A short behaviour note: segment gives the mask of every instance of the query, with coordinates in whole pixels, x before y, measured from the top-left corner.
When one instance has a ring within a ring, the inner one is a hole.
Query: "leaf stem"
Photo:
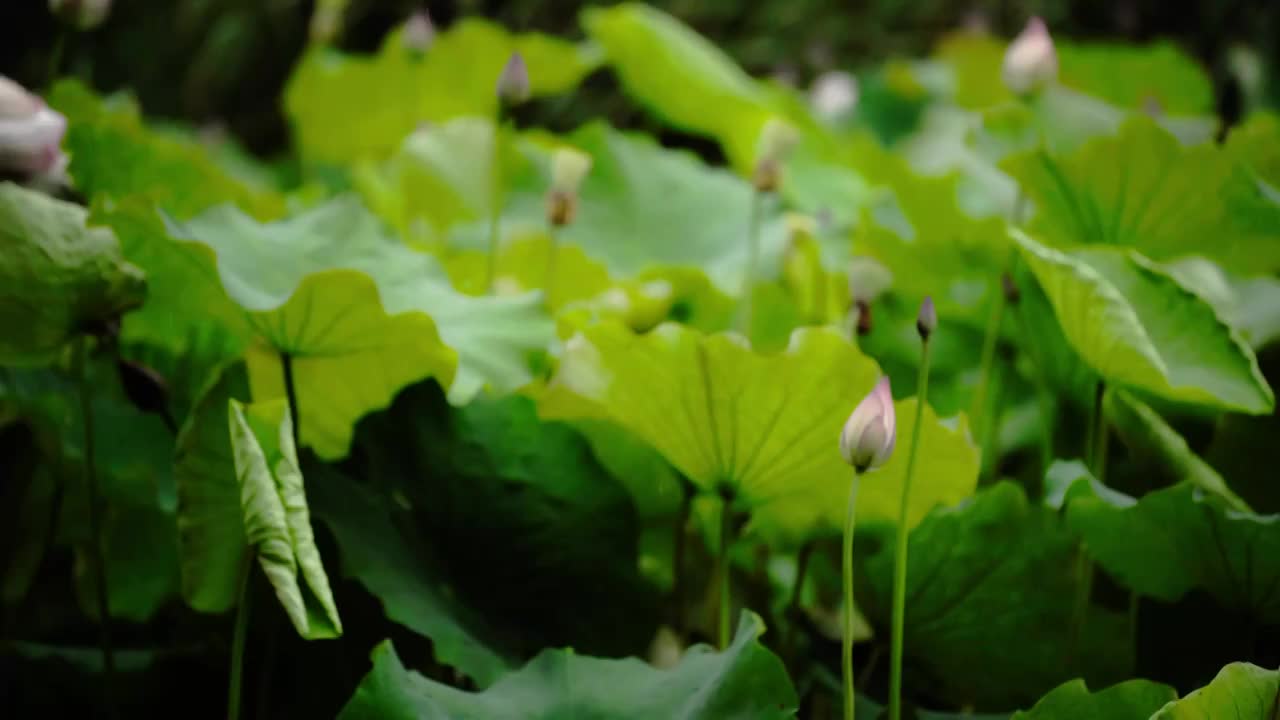
[[[681,485],[682,493],[681,501],[675,522],[673,544],[672,626],[676,633],[683,637],[684,627],[684,606],[685,586],[683,568],[684,568],[687,543],[687,528],[691,512],[693,489],[691,485],[682,479]]]
[[[1030,328],[1019,306],[1011,312],[1017,323],[1018,336],[1025,342],[1022,350],[1030,360],[1032,367],[1032,379],[1035,389],[1040,415],[1041,431],[1040,435],[1041,477],[1052,463],[1054,451],[1054,398],[1045,378],[1039,354],[1031,340]]]
[[[742,288],[738,320],[739,330],[745,335],[750,335],[753,310],[753,294],[760,255],[759,240],[761,217],[766,193],[757,189],[753,193],[750,210],[747,239],[747,259]]]
[[[67,37],[70,32],[64,23],[59,22],[58,28],[55,32],[54,43],[50,53],[49,62],[47,70],[46,89],[51,89],[59,75],[67,42]]]
[[[901,496],[896,535],[895,563],[893,587],[893,600],[889,704],[890,720],[901,720],[901,706],[902,668],[904,644],[905,598],[908,545],[908,514],[911,484],[914,476],[919,449],[923,412],[927,402],[930,350],[930,342],[925,338],[922,344],[922,353],[918,377],[917,402],[906,471]]]
[[[290,353],[284,352],[281,356],[284,383],[288,407],[290,415],[295,452],[300,452],[300,419],[293,370],[293,359]]]
[[[730,593],[731,589],[730,574],[731,576],[729,550],[731,542],[732,528],[732,520],[731,499],[727,494],[724,498],[721,513],[718,573],[720,585],[719,589],[718,634],[718,645],[722,650],[728,647],[730,639],[730,614],[731,610]]]
[[[992,443],[993,428],[988,421],[990,385],[1006,300],[1000,286],[1000,278],[998,274],[994,276],[992,287],[993,302],[985,330],[980,365],[979,381],[974,393],[971,413],[975,426],[981,434],[981,462],[984,469],[989,466]]]
[[[548,308],[554,308],[553,297],[558,256],[558,232],[554,225],[548,227],[549,247],[546,268],[544,275],[544,285],[545,301]]]
[[[251,610],[252,596],[254,553],[250,551],[245,553],[239,580],[239,602],[237,607],[230,661],[230,677],[228,690],[227,711],[228,720],[236,720],[240,717],[243,661]]]
[[[490,174],[490,219],[488,231],[488,253],[485,280],[485,292],[492,295],[495,290],[500,240],[500,219],[505,191],[505,182],[503,162],[503,154],[508,123],[502,102],[499,106],[495,119]]]
[[[852,559],[852,544],[854,529],[856,499],[860,476],[855,468],[853,480],[850,486],[842,542],[843,611],[842,618],[842,668],[844,695],[844,720],[855,720],[855,695],[852,652],[854,625],[854,609]]]
[[[1099,380],[1095,387],[1094,402],[1089,434],[1091,442],[1091,468],[1096,479],[1101,483],[1105,483],[1106,477],[1106,468],[1109,440],[1109,433],[1105,413],[1105,400],[1106,386],[1104,381]]]
[[[108,717],[118,717],[114,696],[115,664],[111,637],[108,576],[105,557],[100,496],[96,468],[92,398],[92,385],[90,379],[91,350],[92,338],[86,336],[80,341],[77,353],[77,362],[80,408],[83,427],[83,461],[88,497],[88,512],[91,537],[90,548],[93,555],[93,565],[96,577],[96,600],[100,626],[100,643],[104,672],[104,701]]]

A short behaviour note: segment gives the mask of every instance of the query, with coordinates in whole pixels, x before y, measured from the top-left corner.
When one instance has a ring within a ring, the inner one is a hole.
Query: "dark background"
[[[976,0],[655,0],[652,4],[674,14],[717,43],[755,75],[786,72],[804,84],[817,73],[830,68],[857,70],[894,56],[917,56],[927,53],[940,34],[965,24],[981,23],[1002,36],[1014,35],[1032,13],[1044,16],[1053,32],[1079,39],[1146,40],[1169,37],[1200,60],[1213,75],[1220,113],[1231,123],[1239,113],[1239,93],[1226,67],[1227,49],[1239,43],[1258,51],[1270,78],[1280,63],[1280,2],[1269,0],[1182,3],[1163,0],[1112,0],[1021,2]],[[148,114],[200,124],[213,121],[226,125],[258,154],[273,155],[287,148],[289,138],[278,100],[292,67],[307,42],[313,0],[116,0],[108,21],[93,33],[65,35],[63,73],[77,73],[101,90],[133,89]],[[424,6],[440,28],[465,15],[482,15],[515,30],[538,30],[569,38],[582,37],[576,16],[582,7],[596,3],[567,0],[431,0],[353,0],[347,9],[345,30],[336,44],[351,51],[373,51],[387,31]],[[0,72],[34,89],[45,84],[59,31],[45,0],[3,0],[0,4]],[[645,126],[646,118],[620,95],[607,71],[599,71],[569,101],[558,102],[527,119],[560,130],[601,115],[622,127]],[[1277,83],[1271,81],[1268,104],[1276,105]]]

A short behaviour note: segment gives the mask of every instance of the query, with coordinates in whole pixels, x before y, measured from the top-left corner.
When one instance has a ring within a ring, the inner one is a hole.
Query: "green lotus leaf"
[[[516,720],[558,717],[589,717],[604,720],[675,718],[694,720],[746,717],[762,719],[793,717],[799,703],[782,662],[758,641],[764,625],[757,615],[744,612],[732,645],[719,653],[703,645],[691,649],[674,668],[658,670],[635,658],[615,660],[579,655],[570,650],[547,650],[482,693],[469,693],[426,678],[404,667],[388,640],[381,643],[373,653],[373,666],[339,716],[343,720],[362,720],[368,718],[478,720],[501,717]]]
[[[785,352],[766,356],[753,351],[736,334],[705,335],[670,323],[639,337],[619,325],[603,323],[582,331],[570,341],[549,395],[540,405],[543,416],[570,418],[592,417],[612,419],[652,445],[703,492],[732,491],[740,508],[753,511],[755,525],[764,533],[792,542],[839,528],[852,471],[841,459],[836,439],[851,410],[870,390],[878,376],[877,365],[832,329],[798,329]],[[956,431],[947,428],[929,411],[921,441],[930,447],[922,456],[930,467],[921,467],[908,512],[913,525],[936,504],[954,502],[968,495],[976,484],[977,456],[962,418]],[[906,460],[899,452],[885,467],[865,477],[857,505],[861,519],[896,519]],[[910,433],[915,401],[897,402],[898,433]]]
[[[1101,244],[1129,246],[1156,260],[1172,260],[1190,254],[1203,254],[1230,271],[1256,273],[1280,269],[1280,206],[1265,197],[1251,173],[1226,151],[1211,144],[1182,147],[1172,135],[1147,118],[1135,117],[1126,122],[1116,135],[1093,139],[1066,156],[1055,156],[1042,151],[1010,159],[1006,165],[1038,209],[1029,228],[1038,236],[1059,248]]]
[[[1256,358],[1237,333],[1222,321],[1213,309],[1159,266],[1136,252],[1109,248],[1079,250],[1069,254],[1043,245],[1017,230],[1011,230],[1023,256],[1047,295],[1063,332],[1081,358],[1108,382],[1128,386],[1167,398],[1257,414],[1271,412],[1275,397],[1258,368]]]
[[[682,129],[715,138],[722,144],[733,165],[741,172],[749,173],[756,161],[756,144],[762,127],[774,114],[763,88],[711,42],[667,13],[642,3],[625,3],[606,8],[589,8],[582,13],[581,22],[588,35],[603,47],[607,60],[622,81],[626,91],[671,124]]]
[[[298,633],[306,639],[323,639],[341,636],[342,627],[318,549],[315,545],[301,471],[297,462],[288,407],[283,399],[245,404],[233,399],[227,400],[231,448],[240,501],[245,541],[276,592],[277,596]]]
[[[905,649],[906,685],[930,688],[930,693],[959,705],[974,704],[995,708],[1025,706],[1068,679],[1082,675],[1089,683],[1105,685],[1124,678],[1133,663],[1133,648],[1128,644],[1127,621],[1122,614],[1091,607],[1078,643],[1075,599],[1084,580],[1079,570],[1080,540],[1054,510],[1029,503],[1021,487],[1003,481],[952,507],[936,510],[910,533],[906,582]],[[876,628],[889,628],[894,559],[890,532],[886,530],[882,545],[867,558],[864,569],[854,571],[858,604]]]
[[[1129,680],[1095,692],[1090,692],[1084,680],[1076,679],[1060,685],[1040,700],[1029,710],[1016,712],[1010,720],[1074,720],[1078,718],[1092,718],[1096,720],[1129,720],[1135,718],[1147,718],[1177,697],[1176,691],[1169,686],[1142,679]]]
[[[1067,522],[1081,533],[1098,565],[1135,592],[1165,601],[1175,601],[1193,589],[1205,589],[1223,606],[1268,623],[1280,622],[1280,599],[1271,591],[1280,581],[1280,515],[1260,515],[1233,509],[1222,499],[1185,482],[1135,499],[1115,493],[1100,496],[1090,491],[1071,498],[1067,506]]]
[[[531,93],[537,97],[569,91],[600,63],[598,51],[587,45],[577,45],[537,33],[515,34],[484,20],[466,18],[437,35],[422,57],[405,48],[399,31],[389,34],[377,54],[371,57],[345,55],[326,48],[315,48],[303,56],[285,92],[284,105],[296,134],[298,147],[307,161],[338,164],[390,155],[405,137],[423,122],[438,122],[464,115],[493,116],[497,109],[496,81],[511,52],[521,52],[528,67]]]
[[[1227,273],[1215,263],[1202,257],[1189,256],[1178,261],[1166,265],[1166,270],[1185,287],[1193,291],[1213,307],[1222,319],[1237,330],[1256,352],[1280,337],[1280,279],[1272,276],[1243,276]]]
[[[1227,137],[1225,147],[1227,152],[1250,169],[1262,185],[1264,194],[1275,203],[1280,203],[1280,116],[1272,112],[1257,112],[1247,117],[1243,123],[1233,128]]]
[[[53,361],[71,340],[110,321],[142,303],[147,291],[143,271],[123,259],[115,235],[108,229],[85,227],[86,212],[77,205],[57,200],[9,182],[0,183],[0,265],[0,362],[10,364],[38,364]]]
[[[1244,720],[1263,720],[1275,716],[1277,705],[1277,697],[1280,693],[1280,671],[1270,670],[1246,662],[1235,662],[1224,667],[1208,685],[1193,692],[1181,699],[1170,702],[1152,716],[1150,720],[1208,720],[1232,717]]]

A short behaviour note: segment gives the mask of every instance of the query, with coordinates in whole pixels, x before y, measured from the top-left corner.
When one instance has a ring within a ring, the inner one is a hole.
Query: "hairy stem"
[[[992,439],[993,433],[988,422],[990,385],[1006,300],[1000,286],[1000,280],[998,274],[994,279],[992,287],[993,300],[991,310],[985,330],[981,358],[978,384],[974,393],[971,413],[975,426],[981,434],[980,442],[983,468],[987,467],[993,444]]]
[[[554,307],[553,301],[558,255],[558,232],[555,226],[548,227],[549,245],[547,262],[544,277],[544,285],[545,301],[549,309]]]
[[[922,354],[918,377],[917,403],[908,456],[907,467],[901,496],[896,535],[893,593],[889,707],[891,720],[901,720],[901,688],[904,641],[905,600],[908,544],[908,513],[911,483],[914,475],[919,448],[920,429],[922,425],[923,410],[927,403],[930,345],[926,338],[922,346]]]
[[[1105,483],[1106,477],[1106,467],[1109,439],[1109,433],[1105,413],[1105,397],[1106,387],[1104,381],[1099,380],[1095,387],[1094,403],[1089,435],[1091,443],[1090,451],[1091,455],[1091,469],[1099,482]]]
[[[856,499],[860,474],[855,470],[848,497],[846,516],[842,539],[842,578],[843,582],[842,645],[842,667],[844,698],[844,720],[854,720],[855,712],[855,695],[852,651],[854,627],[854,611],[852,553]]]
[[[738,319],[739,330],[744,334],[749,335],[751,329],[753,309],[753,292],[758,269],[760,248],[759,243],[760,225],[765,193],[757,190],[753,194],[749,217],[747,240],[747,260],[742,288]]]
[[[692,487],[686,482],[682,482],[682,497],[674,528],[673,545],[672,628],[683,637],[684,627],[685,585],[683,570],[685,563],[687,540],[687,528],[690,515],[693,495]]]
[[[228,689],[227,710],[228,720],[236,720],[240,717],[243,661],[251,611],[254,556],[253,552],[247,552],[243,560],[239,581],[239,602],[237,606],[230,662],[230,676]]]
[[[490,213],[488,233],[488,256],[486,265],[485,286],[486,292],[492,294],[495,288],[500,240],[500,218],[505,190],[505,181],[503,163],[503,155],[508,124],[501,103],[495,120],[491,162],[490,193]]]
[[[718,644],[721,649],[727,648],[730,641],[730,617],[731,607],[730,596],[731,588],[730,549],[732,529],[732,518],[731,501],[726,496],[721,510],[720,541],[718,564],[719,589],[718,636]]]

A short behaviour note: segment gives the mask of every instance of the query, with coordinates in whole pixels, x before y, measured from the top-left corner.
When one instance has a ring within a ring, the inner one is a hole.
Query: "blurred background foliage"
[[[1239,78],[1250,74],[1273,79],[1280,62],[1280,3],[1268,0],[1173,3],[1157,0],[1020,1],[992,0],[653,0],[650,4],[670,12],[716,43],[755,76],[768,76],[803,87],[824,70],[864,71],[894,57],[917,57],[928,54],[942,35],[960,27],[981,27],[1006,38],[1018,32],[1030,15],[1041,15],[1056,35],[1081,40],[1149,41],[1166,38],[1200,61],[1213,78],[1217,110],[1230,126],[1247,109]],[[30,87],[41,87],[60,42],[64,72],[80,75],[102,92],[131,88],[149,115],[192,123],[214,132],[230,130],[257,154],[273,156],[288,148],[288,131],[279,98],[290,73],[309,40],[309,25],[317,2],[297,0],[117,0],[108,21],[94,33],[61,35],[43,0],[8,0],[0,4],[0,72]],[[517,31],[538,30],[570,39],[582,38],[578,14],[585,6],[613,4],[561,0],[349,0],[343,12],[343,30],[333,44],[352,52],[374,52],[388,31],[423,7],[440,29],[465,16],[484,16]],[[521,122],[564,132],[598,116],[617,126],[652,131],[669,144],[687,145],[714,159],[715,146],[673,135],[618,92],[613,74],[600,69],[575,93],[541,101],[522,111]],[[1280,97],[1274,78],[1250,103],[1275,105]]]

